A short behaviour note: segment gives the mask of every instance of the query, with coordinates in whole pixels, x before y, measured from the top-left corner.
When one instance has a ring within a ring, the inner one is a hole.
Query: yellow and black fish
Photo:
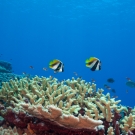
[[[99,70],[101,70],[101,62],[98,58],[94,57],[91,57],[85,61],[86,65],[86,67],[90,68],[92,71]]]
[[[54,70],[54,73],[60,72],[64,72],[64,65],[60,60],[56,59],[55,59],[51,61],[50,60],[49,67]]]

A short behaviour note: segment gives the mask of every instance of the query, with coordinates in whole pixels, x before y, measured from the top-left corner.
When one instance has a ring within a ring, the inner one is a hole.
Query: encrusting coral
[[[0,98],[7,104],[1,104],[0,109],[0,115],[4,119],[0,121],[1,125],[5,125],[19,128],[24,129],[29,131],[29,134],[46,135],[44,134],[61,135],[65,134],[70,135],[105,135],[112,135],[114,134],[119,135],[122,133],[126,133],[130,135],[135,132],[135,109],[130,109],[118,104],[122,101],[115,101],[115,98],[110,98],[110,94],[108,92],[105,96],[103,93],[104,89],[96,89],[96,84],[87,82],[79,78],[75,80],[73,77],[72,80],[64,80],[60,82],[55,78],[49,77],[50,78],[40,77],[37,76],[32,79],[26,78],[11,80],[8,82],[3,82],[2,88],[0,91]],[[125,115],[122,117],[121,112]],[[8,121],[8,125],[6,124]]]

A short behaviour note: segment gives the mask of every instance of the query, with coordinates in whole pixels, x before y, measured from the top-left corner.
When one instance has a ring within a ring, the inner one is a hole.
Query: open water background
[[[122,100],[121,105],[135,106],[135,88],[131,88],[125,85],[126,81],[126,77],[130,77],[135,82],[135,1],[133,0],[56,0],[0,0],[0,53],[3,54],[0,59],[5,61],[12,62],[14,73],[21,74],[24,72],[34,75],[45,76],[47,77],[51,75],[58,78],[60,80],[70,78],[74,76],[73,72],[77,72],[79,76],[80,76],[87,81],[91,81],[92,77],[96,80],[97,88],[103,88],[104,84],[109,84],[105,81],[111,77],[116,81],[112,84],[108,85],[116,90],[115,94],[108,90],[104,89],[105,93],[110,92],[112,96],[117,94],[118,99]],[[52,70],[45,71],[41,68],[48,67],[49,61],[56,58],[61,60],[65,66],[65,71],[62,73],[54,74]],[[102,70],[100,71],[93,72],[89,69],[85,67],[85,60],[93,55],[102,61]],[[28,67],[32,65],[35,69],[33,70]],[[129,93],[125,93],[127,89]]]

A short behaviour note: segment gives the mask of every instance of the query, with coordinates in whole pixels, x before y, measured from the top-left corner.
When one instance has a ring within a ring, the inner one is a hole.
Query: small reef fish
[[[90,80],[92,81],[90,82],[95,83],[95,80],[93,79]]]
[[[23,75],[26,75],[26,72],[22,72]]]
[[[131,81],[127,81],[129,82],[126,82],[126,85],[132,88],[135,88],[135,82]]]
[[[107,82],[112,83],[116,81],[112,78],[108,78],[107,81]]]
[[[112,98],[118,98],[118,96],[112,96]]]
[[[111,87],[109,86],[105,87],[109,90],[111,90]]]
[[[105,84],[104,87],[109,90],[111,89],[111,87]]]
[[[32,69],[34,69],[34,67],[32,66],[29,67]]]
[[[104,86],[107,90],[108,85],[106,84],[104,84]]]
[[[55,59],[51,61],[50,60],[49,67],[54,70],[54,73],[60,72],[64,72],[64,65],[60,60],[56,59]]]
[[[46,71],[47,71],[47,68],[44,67],[43,70]]]
[[[128,77],[125,78],[129,81],[130,81],[132,80]]]
[[[22,72],[22,73],[25,77],[30,78],[31,75],[26,73],[27,72]]]
[[[115,89],[110,90],[114,93],[116,93]]]
[[[85,61],[86,65],[86,67],[90,68],[91,70],[92,71],[101,70],[101,62],[98,58],[94,57],[91,57]]]
[[[77,76],[79,75],[75,72],[73,72],[75,76]]]

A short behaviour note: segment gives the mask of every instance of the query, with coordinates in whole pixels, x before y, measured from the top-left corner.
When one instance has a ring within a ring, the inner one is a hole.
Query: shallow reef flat
[[[74,78],[66,80],[60,81],[56,78],[48,77],[50,78],[36,76],[30,79],[26,77],[19,79],[15,78],[14,80],[12,79],[8,82],[2,82],[2,86],[0,90],[0,97],[1,101],[0,106],[0,135],[116,135],[125,134],[131,135],[135,134],[135,109],[121,105],[120,102],[122,101],[110,97],[110,93],[103,94],[104,90],[97,88],[95,83],[87,82],[80,78],[74,79]]]

